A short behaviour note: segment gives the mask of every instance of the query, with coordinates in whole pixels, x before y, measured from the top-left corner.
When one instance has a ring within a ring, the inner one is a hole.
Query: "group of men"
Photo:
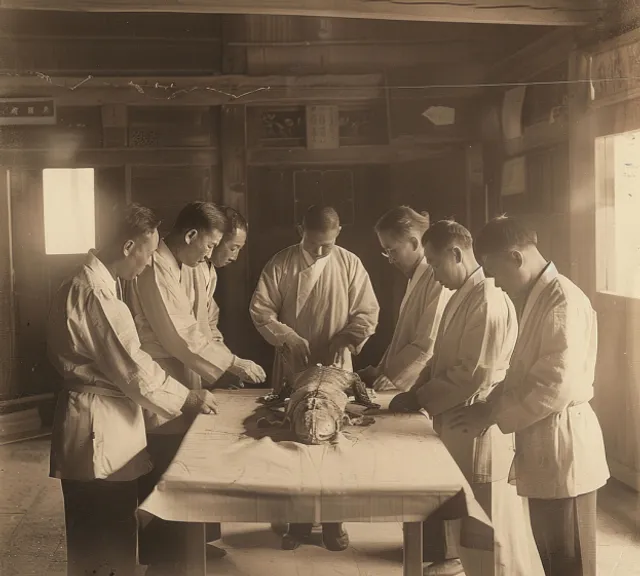
[[[536,233],[519,221],[504,217],[489,222],[474,242],[466,228],[450,220],[430,225],[429,217],[404,206],[386,212],[374,227],[384,254],[409,280],[393,337],[380,363],[358,371],[363,381],[378,391],[398,391],[389,408],[400,411],[425,410],[492,521],[493,531],[435,514],[424,523],[425,573],[431,576],[452,574],[516,576],[595,575],[595,491],[608,480],[601,430],[588,402],[592,396],[597,337],[596,317],[586,296],[538,253]],[[182,209],[171,232],[160,241],[154,212],[138,205],[127,206],[118,220],[115,235],[107,245],[89,255],[78,273],[62,285],[52,304],[48,338],[50,357],[65,381],[56,408],[50,473],[63,481],[69,574],[134,574],[138,541],[140,562],[151,566],[147,574],[178,574],[186,540],[180,524],[154,519],[138,527],[135,511],[168,466],[195,414],[217,411],[214,396],[207,388],[265,382],[263,368],[230,352],[218,328],[218,308],[213,298],[217,268],[234,261],[246,241],[248,224],[237,211],[198,201]],[[299,228],[301,242],[276,254],[263,269],[249,308],[255,328],[276,351],[272,380],[276,391],[307,366],[320,363],[353,370],[353,359],[377,329],[379,304],[360,258],[336,244],[341,224],[334,208],[310,207]],[[333,525],[324,540],[329,549],[344,549],[349,539],[341,525]],[[207,527],[209,543],[221,537],[218,524]],[[224,552],[211,545],[207,555],[220,556]]]

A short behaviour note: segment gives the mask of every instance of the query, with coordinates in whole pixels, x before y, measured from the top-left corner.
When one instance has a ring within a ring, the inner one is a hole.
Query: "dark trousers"
[[[67,576],[134,576],[136,565],[136,535],[137,481],[116,482],[101,480],[79,481],[61,480],[64,503],[66,536],[67,546]]]
[[[178,563],[183,562],[186,556],[186,525],[181,522],[167,521],[154,516],[145,527],[141,526],[138,534],[139,556],[140,565],[149,565],[167,563]],[[185,434],[148,434],[147,439],[147,449],[154,465],[153,471],[139,480],[138,484],[139,488],[138,495],[141,503],[151,493],[170,464],[178,450]],[[212,542],[221,538],[220,524],[206,524],[206,534],[207,542]]]
[[[537,547],[547,576],[596,576],[596,526],[597,504],[596,491],[573,498],[548,500],[536,499],[529,499],[529,506],[532,528]]]

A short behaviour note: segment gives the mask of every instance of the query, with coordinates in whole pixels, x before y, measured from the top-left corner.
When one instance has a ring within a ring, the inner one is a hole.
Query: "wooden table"
[[[252,390],[216,392],[219,406],[219,415],[201,415],[195,419],[172,463],[141,509],[163,519],[188,523],[189,537],[188,576],[206,576],[205,522],[300,523],[339,522],[402,522],[404,539],[404,576],[422,576],[422,522],[435,510],[446,504],[451,518],[471,517],[490,527],[490,521],[475,499],[466,480],[423,414],[399,415],[381,411],[373,425],[361,428],[348,428],[338,445],[308,446],[274,437],[261,437],[256,422],[257,399],[263,392]],[[385,407],[391,397],[382,395],[379,400]]]

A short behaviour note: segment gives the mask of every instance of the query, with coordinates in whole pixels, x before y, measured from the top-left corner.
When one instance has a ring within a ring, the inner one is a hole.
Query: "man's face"
[[[522,254],[514,250],[512,251],[506,251],[489,254],[482,258],[482,264],[486,276],[494,279],[496,286],[500,288],[512,297],[516,297],[523,288],[525,283],[522,273]]]
[[[466,272],[462,263],[461,252],[460,248],[455,246],[450,246],[440,250],[435,249],[431,242],[427,242],[425,249],[425,254],[427,261],[432,267],[434,271],[434,276],[437,281],[445,287],[452,290],[457,290],[462,286],[466,278]]]
[[[157,228],[150,234],[144,234],[139,236],[134,240],[127,241],[124,246],[125,259],[121,277],[124,280],[132,280],[140,274],[151,262],[152,256],[158,247],[159,239]]]
[[[322,258],[328,256],[335,245],[336,240],[340,232],[339,226],[338,228],[322,231],[315,231],[302,229],[302,247],[316,259]]]
[[[234,234],[224,236],[222,240],[219,244],[213,251],[211,258],[212,263],[215,267],[220,268],[236,261],[242,248],[245,246],[247,238],[247,231],[239,229]]]
[[[211,257],[213,251],[219,243],[222,238],[222,232],[216,229],[209,231],[204,230],[198,231],[194,229],[189,231],[185,234],[185,245],[183,250],[180,255],[183,264],[191,267],[195,267],[201,263],[205,262],[206,259]]]
[[[378,238],[381,246],[390,263],[400,270],[404,274],[408,276],[412,272],[416,265],[416,261],[420,254],[418,249],[420,245],[416,238],[399,239],[385,232],[378,232]]]

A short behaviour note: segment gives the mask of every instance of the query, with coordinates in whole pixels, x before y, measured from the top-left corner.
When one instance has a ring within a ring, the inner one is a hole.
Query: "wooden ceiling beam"
[[[55,97],[57,105],[72,106],[111,104],[146,105],[195,105],[206,106],[242,104],[305,104],[315,102],[329,103],[333,102],[368,101],[384,97],[385,91],[382,75],[378,74],[357,75],[271,76],[253,76],[227,75],[204,77],[78,77],[18,76],[8,75],[0,78],[0,97],[34,97],[38,96]]]
[[[602,15],[601,0],[342,0],[112,0],[0,0],[0,8],[99,12],[164,12],[287,15],[398,20],[536,25],[577,26],[592,24]]]
[[[573,29],[559,28],[546,34],[536,41],[528,45],[499,62],[487,71],[487,82],[508,82],[513,83],[530,81],[545,72],[568,61],[569,56],[576,44]]]

